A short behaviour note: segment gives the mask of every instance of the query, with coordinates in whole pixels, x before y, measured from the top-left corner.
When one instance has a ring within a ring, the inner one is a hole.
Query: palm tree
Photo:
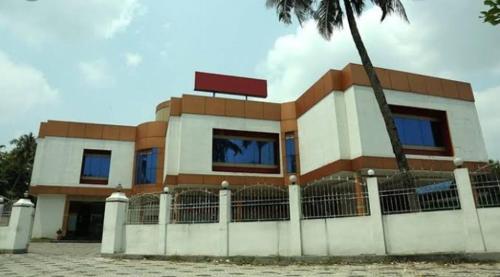
[[[287,24],[292,23],[292,12],[301,23],[308,19],[313,19],[317,24],[318,31],[324,38],[329,40],[335,28],[342,28],[343,26],[344,9],[352,36],[373,90],[385,123],[396,159],[399,170],[404,173],[409,171],[409,166],[400,141],[395,124],[380,81],[373,66],[358,29],[355,15],[360,16],[364,9],[366,0],[343,0],[344,4],[343,10],[339,0],[267,0],[266,5],[269,8],[276,8],[279,20]],[[371,0],[372,3],[381,8],[382,12],[381,22],[385,19],[387,15],[394,13],[398,14],[407,21],[406,12],[400,0]]]
[[[32,133],[29,133],[12,140],[10,143],[13,147],[11,151],[6,154],[5,152],[1,161],[0,180],[2,180],[6,187],[0,187],[0,193],[3,193],[11,199],[22,196],[22,195],[29,187],[36,148],[36,140]]]

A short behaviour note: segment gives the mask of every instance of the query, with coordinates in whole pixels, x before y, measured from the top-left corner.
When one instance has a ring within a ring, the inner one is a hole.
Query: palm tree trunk
[[[345,7],[348,21],[351,33],[365,70],[368,76],[385,123],[386,127],[396,159],[398,168],[401,172],[405,172],[409,171],[409,165],[403,150],[401,142],[398,135],[396,127],[381,84],[379,79],[372,64],[359,32],[354,14],[349,0],[344,0]]]

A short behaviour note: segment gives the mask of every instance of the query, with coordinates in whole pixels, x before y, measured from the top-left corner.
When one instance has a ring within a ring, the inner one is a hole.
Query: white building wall
[[[175,116],[169,118],[165,144],[165,151],[164,174],[164,179],[167,174],[171,175],[175,175],[179,174],[180,147],[181,141],[181,117]]]
[[[134,152],[134,142],[72,138],[46,137],[37,140],[37,147],[31,184],[34,185],[73,186],[84,187],[114,187],[120,184],[125,188],[131,188],[132,183]],[[111,155],[109,181],[109,185],[80,184],[80,180],[82,161],[84,149],[111,150]]]
[[[465,160],[472,161],[486,161],[488,158],[476,109],[474,102],[464,101],[440,97],[389,90],[385,90],[387,100],[389,104],[446,111],[447,115],[451,138],[455,156],[460,157]],[[393,157],[393,154],[388,135],[373,92],[371,88],[360,86],[354,86],[349,89],[354,91],[362,148],[362,156]],[[420,158],[437,158],[435,157],[430,157],[411,155]]]
[[[37,199],[33,229],[32,234],[32,238],[56,238],[56,233],[58,229],[62,228],[64,212],[66,200],[66,195],[38,195]]]
[[[301,173],[304,174],[336,160],[340,159],[341,155],[338,126],[337,121],[336,105],[333,93],[325,97],[313,107],[305,113],[297,120],[299,141],[300,159]]]
[[[183,114],[179,117],[170,117],[166,142],[166,170],[167,174],[175,175],[180,173],[193,174],[203,174],[246,175],[271,176],[282,176],[282,174],[262,174],[240,173],[212,171],[212,145],[213,129],[222,129],[246,131],[274,133],[280,134],[280,121],[273,121],[226,117],[187,114]],[[280,165],[281,163],[281,153],[280,155]]]

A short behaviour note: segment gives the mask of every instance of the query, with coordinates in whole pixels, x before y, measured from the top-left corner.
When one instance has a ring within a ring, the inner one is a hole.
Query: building
[[[389,171],[397,168],[387,133],[372,90],[361,65],[350,64],[341,70],[329,70],[294,102],[274,103],[192,95],[182,95],[159,104],[156,108],[156,120],[135,126],[123,126],[48,120],[41,123],[30,190],[37,200],[33,237],[54,237],[60,228],[67,237],[98,239],[101,233],[105,198],[120,184],[128,194],[136,194],[161,191],[164,186],[218,186],[225,179],[233,186],[259,184],[287,185],[290,174],[296,174],[301,185],[323,177],[351,172],[361,172],[370,168]],[[421,170],[448,171],[453,169],[453,157],[462,157],[467,167],[474,168],[483,165],[488,159],[470,84],[462,82],[385,69],[377,69],[400,134],[411,168]]]

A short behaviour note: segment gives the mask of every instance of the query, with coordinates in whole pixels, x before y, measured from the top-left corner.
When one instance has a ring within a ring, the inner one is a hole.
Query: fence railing
[[[363,216],[370,215],[369,202],[366,183],[360,178],[347,177],[349,178],[320,180],[306,186],[302,190],[302,218],[307,219],[344,217]]]
[[[15,201],[4,198],[4,201],[2,210],[0,212],[0,226],[8,226],[10,221],[10,217],[12,209],[12,206]]]
[[[275,186],[261,185],[255,185],[251,186],[248,186],[236,191],[232,194],[231,207],[231,218],[232,222],[267,221],[281,221],[290,219],[288,187],[283,188]]]
[[[174,192],[171,207],[171,223],[175,224],[196,223],[215,223],[219,221],[219,201],[218,190],[210,191],[211,190],[193,189],[188,190],[183,190]]]
[[[460,209],[460,204],[458,192],[453,174],[448,174],[430,173],[417,175],[407,173],[392,176],[384,179],[379,178],[379,188],[380,204],[384,215],[390,214],[409,213]]]
[[[475,200],[477,208],[500,207],[500,178],[499,173],[491,169],[487,169],[484,171],[475,172],[470,175]]]
[[[159,216],[159,210],[160,194],[141,194],[133,196],[129,199],[127,219],[126,223],[130,225],[139,224],[158,224]]]

